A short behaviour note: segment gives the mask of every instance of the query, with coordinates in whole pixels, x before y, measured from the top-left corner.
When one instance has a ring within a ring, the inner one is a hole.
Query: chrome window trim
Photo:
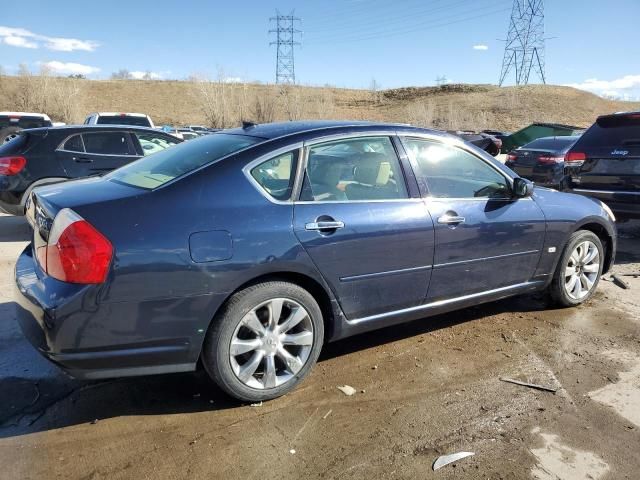
[[[297,142],[287,146],[276,149],[253,160],[244,166],[242,170],[245,176],[256,190],[265,198],[272,203],[279,205],[290,205],[294,202],[292,200],[296,193],[299,180],[300,168],[302,163],[303,147],[303,142]],[[274,158],[293,151],[298,150],[298,159],[295,172],[293,173],[295,176],[291,194],[288,200],[279,200],[270,195],[257,181],[251,174],[251,170],[257,166]]]
[[[408,198],[396,199],[384,199],[362,200],[354,200],[316,201],[295,201],[294,204],[305,205],[335,204],[345,204],[368,203],[401,203],[405,202],[416,203],[424,203],[424,199],[420,198]]]
[[[463,141],[452,137],[439,137],[435,135],[427,134],[399,133],[398,136],[407,154],[408,159],[414,170],[414,175],[419,176],[416,172],[420,172],[419,167],[415,161],[408,153],[408,149],[405,143],[407,139],[415,138],[420,140],[424,140],[442,144],[448,146],[459,149],[481,161],[492,169],[506,180],[510,189],[513,189],[513,183],[514,179],[495,165],[479,155],[468,147]],[[489,201],[506,200],[511,201],[521,199],[514,197],[500,197],[496,198],[486,197],[434,197],[427,195],[422,198],[429,199],[453,200],[458,201],[464,200]]]
[[[58,146],[55,150],[57,153],[57,151],[69,153],[86,153],[86,149],[84,143],[84,141],[82,137],[82,133],[77,132],[69,135],[66,137],[64,139]],[[63,148],[67,141],[73,137],[75,136],[80,136],[80,139],[82,144],[83,150],[82,152],[76,151],[67,150]]]
[[[60,143],[58,147],[55,151],[59,152],[77,154],[97,155],[101,156],[114,157],[142,157],[137,154],[132,155],[130,154],[111,154],[95,153],[87,152],[83,137],[85,133],[86,134],[111,133],[120,133],[118,130],[107,130],[104,132],[85,132],[75,133],[68,136]],[[62,148],[66,141],[73,137],[79,135],[84,149],[82,152],[76,151],[67,150]],[[130,134],[132,133],[128,131],[123,131],[122,133]]]

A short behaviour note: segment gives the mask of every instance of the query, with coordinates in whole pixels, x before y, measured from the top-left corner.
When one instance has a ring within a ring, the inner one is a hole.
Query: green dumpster
[[[559,124],[547,123],[535,123],[515,132],[508,136],[503,138],[502,149],[502,153],[507,153],[514,149],[526,144],[538,138],[554,136],[563,136],[578,135],[584,132],[584,128],[579,127]]]

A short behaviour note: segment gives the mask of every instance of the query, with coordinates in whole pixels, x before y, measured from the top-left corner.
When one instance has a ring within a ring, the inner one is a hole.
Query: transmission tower
[[[294,39],[302,31],[295,28],[296,22],[301,22],[300,18],[294,16],[294,11],[287,15],[282,15],[276,9],[276,16],[269,18],[270,22],[275,22],[275,29],[270,29],[269,34],[276,33],[276,40],[270,43],[270,45],[277,45],[276,72],[276,83],[280,83],[295,84],[295,74],[294,47],[301,44]]]
[[[546,84],[544,51],[545,47],[544,24],[544,0],[514,0],[512,10],[500,76],[499,85],[502,86],[506,78],[513,69],[515,73],[515,79],[516,85],[525,85],[529,83],[530,74],[533,69],[542,82]]]

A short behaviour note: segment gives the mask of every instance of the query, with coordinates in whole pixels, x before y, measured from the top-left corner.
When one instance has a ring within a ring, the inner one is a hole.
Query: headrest
[[[309,158],[311,179],[313,184],[320,184],[335,187],[341,179],[342,171],[341,159],[327,155],[314,155]]]
[[[370,185],[382,186],[387,184],[391,176],[391,167],[390,162],[384,160],[387,158],[384,154],[374,153],[368,153],[362,155],[362,156],[354,171],[354,180],[359,183]]]

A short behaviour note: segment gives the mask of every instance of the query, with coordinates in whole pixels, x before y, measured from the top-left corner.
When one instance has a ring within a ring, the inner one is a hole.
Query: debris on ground
[[[550,387],[541,385],[517,380],[503,377],[499,377],[500,381],[506,382],[539,390],[546,391],[553,393],[556,393],[559,389],[555,387]]]
[[[332,409],[331,409],[321,418],[324,420],[332,413]]]
[[[296,450],[294,449],[292,449],[288,452],[291,454],[295,454],[296,452]]]
[[[459,452],[455,453],[441,456],[436,459],[432,467],[434,471],[439,469],[447,465],[455,462],[462,459],[475,455],[475,452]]]
[[[250,404],[250,407],[261,407],[263,404],[263,402],[261,401],[259,402]]]
[[[630,289],[630,284],[623,279],[620,275],[616,274],[612,274],[611,277],[614,283],[620,287],[624,289]]]
[[[349,396],[351,396],[355,394],[356,393],[356,389],[348,385],[343,385],[345,386],[338,386],[337,388],[346,395]]]

